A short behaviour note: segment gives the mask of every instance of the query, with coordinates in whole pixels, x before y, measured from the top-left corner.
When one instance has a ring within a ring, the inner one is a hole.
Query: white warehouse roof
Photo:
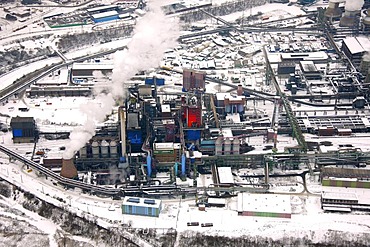
[[[112,11],[104,12],[102,13],[94,14],[91,16],[95,19],[104,18],[104,17],[117,16],[118,14],[118,12],[114,10]]]
[[[114,66],[113,64],[97,63],[74,63],[72,66],[72,70],[113,70]]]
[[[264,194],[260,194],[238,193],[238,203],[237,212],[247,212],[245,211],[253,212],[265,212],[278,213],[291,214],[291,210],[290,197],[289,195]]]
[[[231,167],[220,167],[216,168],[218,169],[219,182],[222,184],[234,184],[234,179],[232,174]]]

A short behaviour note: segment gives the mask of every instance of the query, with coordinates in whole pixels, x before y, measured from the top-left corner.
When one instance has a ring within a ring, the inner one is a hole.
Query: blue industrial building
[[[99,23],[109,21],[115,20],[119,19],[119,15],[117,11],[113,10],[112,11],[104,12],[92,15],[92,19],[95,23]]]
[[[13,117],[11,120],[10,125],[12,129],[13,141],[15,143],[25,143],[34,142],[37,140],[38,136],[38,132],[37,130],[35,121],[33,117]]]
[[[154,85],[161,86],[165,85],[165,79],[161,78],[157,78],[153,77],[154,78],[146,78],[145,80],[145,84],[148,85]]]
[[[122,204],[122,213],[125,214],[137,215],[146,216],[158,217],[160,213],[162,207],[162,203],[161,200],[133,197],[125,197]]]

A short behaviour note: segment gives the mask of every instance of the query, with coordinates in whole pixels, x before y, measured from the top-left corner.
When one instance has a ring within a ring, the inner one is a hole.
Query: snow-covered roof
[[[317,69],[314,63],[312,62],[314,61],[300,61],[301,66],[304,72],[317,72]]]
[[[227,114],[226,119],[227,120],[229,120],[233,122],[234,123],[240,123],[240,117],[239,113],[236,113],[232,114]]]
[[[341,200],[345,200],[358,201],[358,198],[356,194],[354,193],[342,193],[344,192],[339,193],[327,192],[322,192],[322,198],[325,199]]]
[[[162,105],[161,106],[161,111],[162,113],[167,112],[165,113],[171,112],[170,105],[166,104]]]
[[[351,37],[344,39],[343,42],[347,47],[352,54],[363,52],[364,50],[361,45],[360,45],[355,37]]]
[[[279,195],[273,194],[275,195],[265,194],[260,194],[238,193],[238,205],[237,212],[262,212],[281,213],[290,214],[291,212],[290,195]]]
[[[113,8],[117,8],[117,5],[108,5],[104,6],[101,6],[93,8],[87,9],[88,12],[93,12],[100,11]]]
[[[157,150],[171,150],[169,149],[173,150],[174,148],[174,144],[173,142],[170,142],[166,143],[154,143],[153,146],[154,144],[154,149]]]
[[[156,208],[160,208],[161,204],[161,200],[155,199],[142,198],[134,197],[125,197],[122,203],[123,205],[138,206]]]
[[[284,59],[294,59],[309,60],[313,60],[311,61],[318,60],[323,60],[328,59],[328,54],[322,51],[318,51],[319,52],[296,53],[281,53],[281,58]]]
[[[219,102],[220,101],[225,99],[225,97],[231,97],[231,94],[229,93],[216,93],[216,98]]]
[[[104,18],[104,17],[117,16],[118,14],[118,12],[114,10],[105,12],[102,13],[94,14],[91,16],[95,19]]]
[[[226,199],[224,198],[208,198],[208,203],[212,205],[212,204],[215,205],[225,205],[226,203]]]
[[[233,176],[232,174],[231,167],[218,167],[219,182],[222,184],[233,184],[234,182]]]
[[[114,66],[113,64],[97,63],[74,63],[72,66],[72,70],[111,70],[115,67]]]
[[[222,136],[225,137],[232,138],[233,136],[231,128],[223,128],[221,131]]]

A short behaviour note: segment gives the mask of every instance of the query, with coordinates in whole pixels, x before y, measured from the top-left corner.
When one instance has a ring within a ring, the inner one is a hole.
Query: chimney
[[[77,176],[77,170],[74,164],[73,159],[62,159],[62,168],[60,174],[62,176],[68,178],[76,178]]]
[[[344,14],[343,15],[340,19],[339,27],[352,27],[356,26],[357,21],[358,17],[357,14],[358,16],[359,11],[357,10],[355,11],[351,10],[345,10]]]
[[[325,12],[325,16],[330,19],[338,19],[340,18],[342,14],[342,10],[339,8],[339,4],[344,1],[342,0],[330,0],[328,6],[328,7]]]
[[[243,94],[243,90],[242,85],[239,84],[237,90],[237,94],[238,96],[242,96]]]
[[[358,23],[358,19],[360,14],[360,12],[364,4],[364,0],[346,0],[345,5],[345,12],[340,20],[339,26],[344,27],[354,27]]]

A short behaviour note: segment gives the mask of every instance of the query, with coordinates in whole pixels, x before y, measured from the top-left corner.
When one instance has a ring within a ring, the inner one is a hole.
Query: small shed
[[[208,198],[208,205],[212,207],[225,207],[226,203],[226,199],[224,198],[210,198],[212,197]]]

